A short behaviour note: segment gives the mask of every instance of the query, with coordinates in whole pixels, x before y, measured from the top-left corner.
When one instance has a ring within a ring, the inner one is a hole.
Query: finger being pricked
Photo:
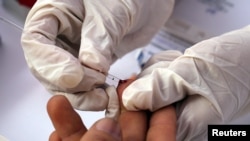
[[[175,109],[173,105],[169,105],[169,106],[163,108],[156,111],[152,113],[149,124],[149,127],[147,135],[147,141],[175,141],[176,139],[176,127],[177,129],[176,120],[176,114]]]
[[[118,89],[117,88],[119,99],[120,99],[121,113],[119,119],[119,123],[121,127],[122,133],[122,137],[123,141],[145,141],[148,127],[148,123],[147,114],[145,111],[127,111],[124,107],[121,99],[123,90],[131,83],[135,80],[135,77],[132,78],[124,81],[123,81],[120,83]]]
[[[122,133],[122,137],[123,141],[145,141],[148,127],[147,123],[147,119],[146,112],[144,111],[126,111],[122,112],[119,118],[119,123],[121,127]]]

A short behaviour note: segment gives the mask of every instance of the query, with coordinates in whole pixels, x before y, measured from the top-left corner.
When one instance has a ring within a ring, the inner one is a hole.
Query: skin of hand
[[[147,133],[145,137],[147,141],[155,141],[153,140],[162,141],[175,141],[176,139],[176,130],[177,126],[176,125],[177,119],[174,106],[172,105],[167,106],[152,113],[146,114],[146,111],[135,111],[137,112],[127,111],[126,109],[121,102],[123,90],[137,78],[134,74],[130,79],[122,81],[121,82],[118,86],[117,90],[120,103],[121,111],[120,119],[124,120],[120,121],[121,127],[125,129],[129,126],[125,123],[129,123],[123,121],[125,120],[121,118],[126,117],[126,119],[134,120],[133,116],[134,118],[135,116],[138,121],[144,121],[145,125],[147,125],[145,133]],[[136,123],[140,123],[142,122],[138,122]],[[136,133],[136,130],[132,130],[135,131]]]
[[[50,136],[49,141],[68,141],[66,140],[73,141],[101,141],[99,140],[108,141],[119,141],[123,138],[127,138],[122,140],[125,141],[133,140],[140,141],[145,141],[145,136],[146,127],[144,121],[140,121],[142,117],[135,112],[131,113],[129,112],[125,114],[125,112],[118,121],[108,118],[103,118],[98,121],[88,130],[83,123],[81,118],[78,114],[73,108],[65,96],[60,95],[56,95],[49,100],[47,104],[47,111],[50,118],[55,129]],[[124,127],[120,126],[120,122],[126,122],[128,126]],[[130,116],[133,116],[133,121],[128,121],[131,119]]]
[[[49,141],[90,141],[88,140],[95,141],[99,140],[108,141],[121,141],[119,140],[128,141],[134,140],[139,141],[156,141],[174,141],[176,133],[176,119],[175,110],[173,106],[168,106],[152,113],[149,116],[148,112],[142,111],[128,111],[123,107],[121,114],[118,121],[108,118],[104,118],[99,120],[95,123],[92,126],[89,130],[86,128],[81,118],[78,114],[73,108],[67,99],[67,98],[61,95],[56,95],[49,100],[47,104],[47,108],[48,114],[50,118],[55,129],[56,130],[50,134]],[[119,85],[117,90],[120,97],[121,97],[123,90],[135,79],[131,79],[124,81]]]

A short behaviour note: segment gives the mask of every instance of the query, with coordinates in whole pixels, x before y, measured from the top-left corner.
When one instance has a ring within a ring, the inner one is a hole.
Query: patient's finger
[[[119,118],[119,123],[121,127],[122,133],[122,137],[123,141],[145,141],[148,127],[147,124],[148,123],[147,119],[146,112],[142,111],[125,111],[123,112],[122,112]]]
[[[150,119],[149,128],[147,136],[147,141],[175,141],[176,139],[176,117],[175,108],[172,106],[168,106],[166,107],[161,109],[153,113]]]
[[[131,83],[133,82],[135,78],[132,78],[121,82],[117,90],[119,96],[120,106],[122,107],[121,112],[121,114],[119,118],[119,122],[122,130],[122,137],[123,141],[129,141],[133,140],[138,141],[145,141],[147,132],[147,127],[148,129],[147,122],[147,116],[145,111],[128,111],[124,108],[122,103],[121,100],[123,90]]]
[[[54,132],[52,132],[49,138],[49,141],[62,141],[62,140],[59,136],[55,130]]]
[[[87,130],[82,121],[80,117],[72,107],[66,97],[57,95],[59,96],[55,96],[50,99],[47,104],[47,110],[53,124],[55,128],[55,132],[52,133],[50,137],[50,141],[64,140],[79,141],[83,135]]]
[[[124,109],[126,111],[125,107],[123,106],[122,99],[122,94],[125,89],[136,79],[136,76],[134,75],[129,78],[130,79],[122,80],[120,81],[118,86],[117,89],[118,96],[120,104],[121,109],[122,113]]]

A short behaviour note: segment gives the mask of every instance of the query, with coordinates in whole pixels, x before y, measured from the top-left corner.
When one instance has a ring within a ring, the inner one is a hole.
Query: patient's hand
[[[52,141],[69,140],[73,141],[98,140],[103,139],[115,141],[120,140],[127,141],[131,140],[142,141],[155,141],[153,140],[162,141],[160,140],[169,141],[175,141],[176,132],[176,121],[175,110],[172,106],[168,106],[152,113],[144,111],[128,111],[124,108],[117,122],[111,119],[106,118],[102,119],[94,124],[89,130],[85,127],[81,118],[78,114],[73,108],[70,104],[66,97],[62,96],[53,96],[48,102],[47,107],[48,113],[55,128],[55,131],[51,135],[49,140]],[[120,98],[121,98],[123,90],[131,83],[135,80],[135,77],[121,82],[117,90]],[[99,127],[101,123],[101,128]],[[121,129],[121,134],[119,132]],[[122,135],[120,138],[119,135]]]

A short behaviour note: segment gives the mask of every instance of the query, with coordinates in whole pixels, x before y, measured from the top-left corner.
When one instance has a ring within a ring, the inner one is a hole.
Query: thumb
[[[81,140],[82,141],[100,141],[98,140],[107,141],[121,141],[121,130],[119,124],[114,120],[110,118],[105,118],[96,122],[83,137]]]

